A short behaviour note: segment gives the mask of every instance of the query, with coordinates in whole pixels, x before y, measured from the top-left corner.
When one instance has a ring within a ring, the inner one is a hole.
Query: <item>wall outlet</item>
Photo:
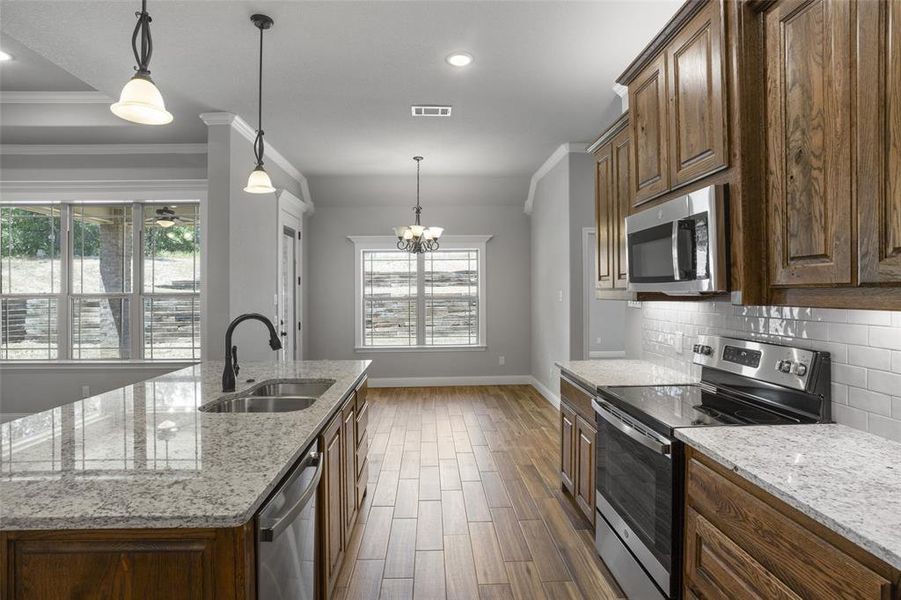
[[[564,300],[564,294],[563,290],[558,290],[558,302],[563,302]]]
[[[596,344],[602,344],[603,342],[602,337],[597,337],[596,340]]]
[[[501,355],[499,356],[498,357],[498,364],[503,366],[504,364],[505,366],[505,356]]]
[[[629,300],[631,301],[627,301],[627,307],[632,308],[636,308],[640,309],[642,305],[641,301]]]
[[[83,399],[91,396],[90,386],[88,385],[82,385],[81,388],[81,396]]]

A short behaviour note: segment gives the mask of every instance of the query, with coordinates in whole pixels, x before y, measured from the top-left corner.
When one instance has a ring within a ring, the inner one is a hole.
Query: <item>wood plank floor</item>
[[[572,598],[608,599],[625,597],[595,553],[589,524],[561,491],[559,476],[559,420],[556,411],[530,386],[484,386],[480,387],[369,389],[370,413],[369,490],[333,596],[342,600],[410,599],[539,599]]]

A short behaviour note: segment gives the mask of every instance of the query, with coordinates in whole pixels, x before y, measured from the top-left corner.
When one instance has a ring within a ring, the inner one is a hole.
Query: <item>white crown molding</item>
[[[207,112],[199,115],[207,126],[218,125],[228,125],[250,142],[255,141],[256,130],[238,115],[234,113],[224,112]],[[314,206],[307,179],[293,164],[268,143],[265,150],[267,157],[300,185],[304,203],[312,209]]]
[[[298,197],[287,189],[282,189],[277,192],[277,196],[280,202],[286,202],[284,201],[295,203],[300,206],[300,210],[304,213],[311,214],[315,212],[315,207],[312,202]]]
[[[533,207],[535,194],[538,182],[564,158],[570,153],[585,153],[587,144],[583,142],[562,143],[536,171],[531,178],[527,197],[524,208],[526,214],[531,215]]]
[[[70,145],[36,145],[0,144],[0,155],[127,155],[176,154],[193,154],[198,155],[207,153],[207,143],[200,143],[151,144],[92,144]]]
[[[207,179],[177,179],[175,180],[61,180],[39,181],[0,181],[0,200],[9,202],[14,201],[106,200],[185,200],[205,198],[207,193]]]
[[[390,378],[369,378],[368,386],[373,388],[396,387],[440,387],[494,385],[527,385],[532,383],[533,377],[526,375],[514,375],[512,376],[463,376],[441,377],[412,377]]]
[[[5,104],[109,104],[114,100],[102,92],[92,91],[6,91],[0,93],[0,103]]]

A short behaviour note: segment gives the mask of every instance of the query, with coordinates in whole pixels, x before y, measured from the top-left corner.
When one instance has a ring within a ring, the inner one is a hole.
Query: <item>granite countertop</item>
[[[687,428],[676,430],[676,437],[842,536],[860,546],[896,568],[901,568],[901,445],[868,433],[837,424]]]
[[[598,359],[594,360],[560,361],[555,363],[559,368],[589,388],[596,390],[603,387],[626,386],[676,385],[697,383],[698,379],[690,374],[681,372],[661,366],[649,361],[626,359]]]
[[[220,391],[223,362],[207,362],[0,425],[0,530],[126,528],[207,528],[240,526],[250,520],[267,496],[314,439],[367,370],[370,360],[286,362],[282,363],[243,363],[236,388],[238,393],[267,381],[302,378],[336,381],[308,410],[271,414],[227,414],[200,412],[197,407],[227,395]]]

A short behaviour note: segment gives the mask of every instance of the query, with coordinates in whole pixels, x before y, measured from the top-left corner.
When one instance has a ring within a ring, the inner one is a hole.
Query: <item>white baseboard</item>
[[[513,376],[471,376],[433,377],[369,378],[369,387],[375,388],[394,387],[438,387],[492,385],[527,385],[532,383],[532,377],[528,375],[517,375]]]
[[[531,377],[530,384],[556,409],[558,409],[560,405],[560,398],[545,386],[535,377]]]
[[[622,358],[626,356],[625,350],[618,351],[589,351],[589,359],[601,359],[618,358]]]

